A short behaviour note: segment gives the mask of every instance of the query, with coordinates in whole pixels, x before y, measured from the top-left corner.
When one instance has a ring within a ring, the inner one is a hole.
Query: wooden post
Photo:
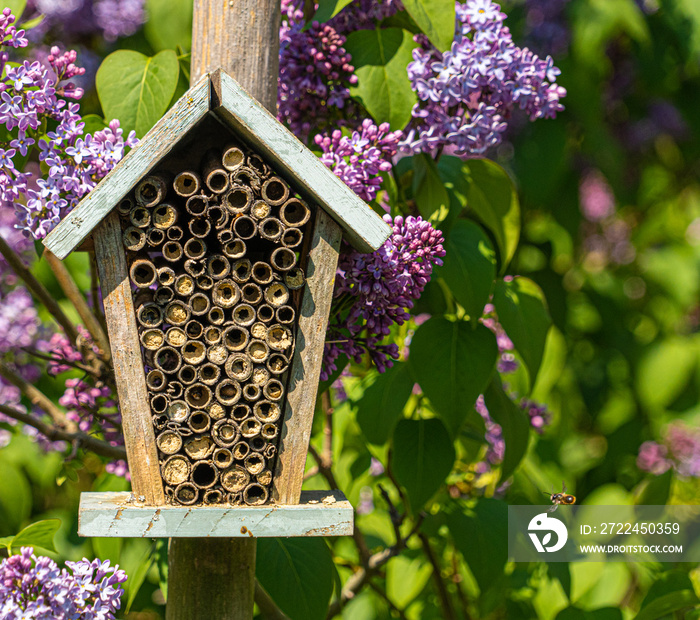
[[[195,0],[194,6],[191,66],[191,86],[204,74],[222,67],[272,113],[276,113],[278,68],[280,11],[279,0]],[[249,620],[253,618],[254,600],[256,542],[254,538],[208,539],[172,538],[170,542],[169,557],[169,595],[166,612],[166,620],[191,620],[196,617],[210,620]]]

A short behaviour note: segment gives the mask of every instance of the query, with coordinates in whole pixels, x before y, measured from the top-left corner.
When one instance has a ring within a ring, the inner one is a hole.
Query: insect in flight
[[[542,492],[550,496],[550,500],[554,505],[548,509],[548,512],[554,512],[561,505],[573,505],[576,501],[576,496],[566,493],[566,487],[565,483],[562,483],[562,493],[554,493]]]

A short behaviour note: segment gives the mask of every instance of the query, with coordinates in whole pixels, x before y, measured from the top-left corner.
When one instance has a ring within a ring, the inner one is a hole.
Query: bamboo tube
[[[213,306],[209,311],[207,317],[210,323],[214,325],[220,325],[224,323],[225,319],[225,315],[223,309],[217,306]]]
[[[241,422],[239,426],[242,436],[248,439],[250,439],[260,434],[261,429],[262,425],[258,419],[254,418],[247,418]]]
[[[204,411],[195,411],[190,416],[187,423],[190,429],[195,433],[204,433],[209,430],[211,423],[210,417]]]
[[[282,324],[290,325],[294,323],[295,317],[295,311],[290,305],[285,305],[278,308],[276,312],[276,316],[277,320]]]
[[[286,352],[293,344],[293,338],[291,330],[285,326],[277,324],[270,327],[267,332],[266,341],[271,350]]]
[[[239,303],[234,309],[232,315],[233,322],[244,327],[250,326],[255,321],[256,315],[255,309],[250,305],[246,303]]]
[[[195,217],[203,216],[207,211],[209,203],[208,197],[202,194],[198,194],[189,197],[186,202],[186,211],[191,215]]]
[[[280,218],[286,227],[301,227],[309,221],[311,212],[308,206],[302,201],[296,198],[289,198],[280,208]]]
[[[197,238],[191,238],[185,243],[184,248],[184,253],[187,258],[196,260],[204,257],[207,251],[206,243],[202,240]]]
[[[232,451],[232,455],[234,459],[239,460],[244,460],[250,452],[250,446],[244,441],[240,441],[234,445]]]
[[[193,435],[192,431],[188,428],[176,422],[168,421],[167,428],[176,432],[183,437],[183,440]]]
[[[203,362],[206,356],[206,348],[204,344],[197,340],[188,340],[182,348],[181,353],[183,359],[185,363],[195,366]]]
[[[250,279],[252,272],[252,264],[250,260],[246,258],[237,260],[233,263],[232,268],[231,275],[234,280],[239,283],[245,283]]]
[[[265,324],[261,322],[257,322],[252,325],[250,329],[250,334],[254,339],[263,340],[266,338],[268,328]]]
[[[253,414],[250,408],[247,404],[240,403],[233,407],[231,413],[231,417],[239,423],[250,417]]]
[[[233,232],[229,229],[225,229],[217,231],[217,238],[220,243],[225,246],[232,242],[234,238]],[[227,256],[226,248],[222,250]]]
[[[290,290],[296,290],[301,289],[304,285],[306,280],[304,272],[300,267],[295,267],[284,274],[284,279],[285,283]]]
[[[199,380],[206,385],[212,385],[216,383],[219,379],[220,375],[220,370],[218,366],[214,364],[208,362],[200,366],[198,374]]]
[[[208,258],[207,265],[207,274],[214,280],[220,280],[227,277],[231,270],[231,265],[226,256],[220,254],[216,254]]]
[[[222,250],[224,254],[229,258],[235,260],[240,259],[245,255],[247,251],[247,247],[244,241],[239,239],[235,239],[225,244]]]
[[[191,436],[188,440],[184,442],[184,452],[193,460],[201,460],[208,459],[213,453],[216,447],[216,446],[212,440],[208,435],[199,435],[197,436]]]
[[[266,469],[256,476],[257,483],[265,487],[269,487],[272,481],[273,477],[271,470]]]
[[[265,400],[257,402],[253,408],[253,415],[263,423],[272,423],[277,421],[281,414],[281,410],[278,404]]]
[[[249,340],[249,335],[247,331],[235,325],[231,325],[226,327],[222,335],[222,341],[226,348],[231,351],[238,352],[244,350]]]
[[[265,460],[263,456],[255,452],[251,452],[244,461],[244,465],[246,469],[250,474],[255,475],[259,474],[264,470],[265,466]]]
[[[159,329],[149,329],[141,332],[140,339],[141,343],[144,348],[150,351],[154,351],[161,347],[164,343],[165,335],[163,331]]]
[[[163,322],[163,312],[157,304],[150,302],[140,306],[137,311],[137,319],[139,324],[145,328],[152,328],[159,327]]]
[[[152,305],[154,302],[153,296],[154,297],[153,290],[149,289],[135,289],[132,296],[133,298],[134,307],[139,307],[143,305],[150,304]]]
[[[178,455],[173,455],[162,465],[162,477],[165,482],[173,486],[176,486],[186,481],[189,477],[191,469],[190,463],[188,461],[184,456]]]
[[[261,395],[261,391],[260,387],[254,384],[246,384],[243,389],[243,397],[249,402],[253,402],[259,399]]]
[[[249,282],[244,285],[241,289],[242,299],[246,302],[251,305],[257,305],[262,299],[263,295],[262,290],[259,285]],[[253,311],[254,316],[256,311]]]
[[[190,305],[191,313],[196,316],[202,316],[207,314],[210,308],[211,303],[208,297],[204,293],[198,292],[190,297]]]
[[[242,492],[231,493],[227,493],[226,500],[229,505],[241,505],[243,502],[243,496]]]
[[[213,193],[220,194],[226,191],[229,186],[229,175],[225,168],[221,166],[221,158],[213,148],[205,154],[202,166],[203,178],[206,185]]]
[[[165,319],[170,325],[179,326],[183,325],[190,319],[190,309],[186,306],[184,302],[178,300],[174,300],[167,305],[165,309]]]
[[[195,284],[194,280],[190,275],[186,274],[181,274],[175,279],[174,289],[177,294],[183,297],[188,297],[194,292],[195,288]]]
[[[273,444],[268,444],[263,452],[263,455],[268,459],[273,459],[277,452],[277,447]]]
[[[279,271],[285,272],[291,270],[296,265],[297,259],[296,254],[291,249],[284,247],[280,247],[273,251],[270,257],[270,262],[273,267]]]
[[[199,495],[199,489],[193,484],[189,482],[184,482],[176,487],[173,493],[173,501],[178,504],[185,505],[193,505],[198,501]]]
[[[287,287],[283,284],[279,282],[274,282],[266,287],[264,294],[265,299],[268,304],[275,308],[286,305],[289,300],[289,293]]]
[[[240,398],[242,391],[240,385],[237,381],[230,379],[225,379],[217,385],[215,391],[217,400],[222,404],[226,406],[230,406],[236,404]]]
[[[236,465],[234,465],[221,473],[221,486],[227,491],[233,494],[240,492],[246,487],[250,479],[248,472],[243,467]]]
[[[211,232],[212,224],[208,219],[204,218],[194,218],[189,221],[188,226],[190,233],[195,237],[200,238],[204,238]]]
[[[230,279],[225,279],[215,283],[215,284],[212,290],[212,299],[213,303],[223,308],[230,308],[238,302],[241,294],[238,285]]]
[[[246,215],[239,215],[234,219],[232,228],[234,233],[241,239],[246,240],[253,238],[258,231],[258,227],[255,221],[250,217]]]
[[[267,441],[263,437],[259,435],[251,439],[249,443],[252,450],[256,452],[262,452],[267,445]]]
[[[257,220],[263,220],[269,216],[271,212],[271,208],[269,204],[262,200],[258,200],[253,203],[250,209],[251,216]]]
[[[186,403],[193,409],[203,409],[208,406],[212,398],[212,390],[207,386],[200,383],[196,383],[187,387],[185,390],[184,398]]]
[[[268,322],[272,320],[275,316],[275,311],[270,305],[264,304],[259,306],[257,310],[257,315],[259,320],[263,322]]]
[[[162,414],[166,412],[168,408],[169,404],[168,398],[162,394],[156,394],[151,398],[150,403],[152,411],[157,414]]]
[[[177,375],[180,382],[184,385],[190,385],[194,383],[197,378],[197,370],[192,365],[186,364],[180,368]]]
[[[247,353],[254,363],[261,364],[265,362],[269,356],[270,352],[269,348],[265,341],[259,340],[252,340],[248,345],[246,349]]]
[[[185,333],[189,339],[195,340],[201,337],[203,333],[203,326],[201,322],[195,319],[191,319],[185,326]]]
[[[132,225],[137,228],[141,229],[145,229],[150,225],[151,221],[151,215],[150,211],[146,208],[142,206],[135,206],[131,211],[129,215],[129,219]]]
[[[289,185],[278,177],[274,176],[265,181],[262,186],[261,192],[262,198],[272,206],[278,206],[283,204],[289,197]]]
[[[184,264],[185,271],[192,277],[195,278],[205,274],[206,266],[205,260],[187,259]]]
[[[227,224],[229,220],[229,212],[223,205],[214,204],[209,206],[206,217],[217,230],[221,232]]]
[[[146,383],[149,391],[156,392],[161,390],[165,388],[167,384],[167,381],[163,372],[158,369],[153,369],[148,372],[146,379]]]
[[[220,504],[224,502],[224,495],[221,490],[215,489],[208,489],[204,494],[203,501],[205,505],[216,505]],[[215,465],[219,465],[215,463]]]
[[[213,288],[214,282],[212,278],[205,274],[197,277],[196,281],[197,287],[203,290],[210,290]]]
[[[162,430],[166,427],[168,420],[167,416],[160,414],[162,415],[153,415],[152,418],[155,430],[158,432]]]
[[[227,171],[232,172],[244,164],[245,156],[242,150],[236,146],[232,145],[228,145],[224,150],[222,157],[222,164]]]
[[[167,229],[166,234],[167,238],[172,241],[180,241],[183,237],[184,233],[182,228],[179,226],[172,226]]]
[[[268,217],[261,222],[258,227],[261,237],[269,241],[275,242],[279,240],[282,234],[283,226],[280,220],[274,217]]]
[[[215,326],[210,326],[204,329],[204,339],[207,345],[211,346],[217,344],[221,341],[222,334],[222,330]]]
[[[265,178],[271,173],[269,168],[261,157],[255,153],[250,153],[247,157],[247,162],[248,167],[255,171],[261,178]]]
[[[208,409],[209,417],[214,420],[218,420],[224,418],[226,414],[226,411],[222,405],[216,401],[212,401]]]
[[[213,456],[213,461],[216,467],[220,469],[226,469],[233,464],[234,458],[231,450],[224,448],[219,447],[214,451]]]
[[[135,192],[135,199],[138,204],[145,207],[153,207],[164,200],[167,193],[170,177],[165,173],[155,173],[147,176],[136,185]]]
[[[245,186],[249,186],[258,192],[261,188],[261,178],[256,172],[247,166],[241,166],[231,174],[231,185],[237,184]]]
[[[159,434],[155,441],[158,448],[163,454],[172,455],[179,451],[183,444],[181,436],[175,432],[170,430],[167,430]]]
[[[192,466],[191,481],[200,489],[205,489],[213,487],[219,479],[219,473],[211,461],[199,461]]]
[[[254,384],[262,386],[270,379],[270,374],[268,370],[263,366],[255,366],[253,372],[251,379]]]
[[[153,224],[156,228],[165,230],[171,228],[178,221],[178,212],[176,207],[168,203],[162,203],[154,208],[153,211],[152,218]]]
[[[127,217],[134,205],[133,199],[129,196],[126,196],[118,203],[117,208],[119,215]]]
[[[162,347],[155,353],[154,360],[156,367],[167,374],[173,374],[177,372],[181,366],[182,360],[180,353],[175,348],[168,346]]]
[[[243,490],[243,500],[247,505],[256,506],[265,504],[268,498],[268,491],[261,485],[257,483],[251,483]]]
[[[141,250],[146,245],[146,235],[144,231],[135,227],[131,226],[124,231],[122,238],[124,247],[128,250],[134,252]]]
[[[183,171],[176,176],[173,183],[173,188],[178,196],[186,198],[199,192],[201,185],[201,181],[199,175],[193,171]]]
[[[174,381],[170,380],[166,387],[166,392],[171,399],[179,399],[182,395],[184,390],[182,384],[178,381]]]
[[[219,344],[208,347],[207,352],[207,358],[211,363],[219,366],[225,364],[228,354],[227,347],[223,344]]]
[[[271,440],[277,437],[279,430],[276,424],[271,423],[267,423],[262,426],[261,435],[264,439]]]
[[[183,250],[182,246],[179,242],[173,241],[168,241],[163,245],[162,254],[165,259],[170,262],[176,262],[181,259],[183,254]]]
[[[295,248],[300,245],[303,239],[303,234],[299,228],[288,228],[281,234],[281,242],[285,247],[290,248]]]
[[[150,228],[146,235],[147,242],[149,246],[156,248],[162,244],[165,240],[166,236],[164,231],[158,228]]]
[[[254,282],[260,285],[266,285],[273,281],[273,273],[269,264],[259,260],[252,265],[251,276]]]
[[[284,386],[279,380],[275,379],[270,379],[263,387],[263,394],[265,398],[271,401],[279,401],[283,397],[284,393]]]
[[[185,332],[180,328],[176,327],[172,327],[168,329],[165,335],[165,340],[167,344],[176,348],[182,347],[187,340]]]
[[[157,275],[159,283],[164,286],[169,286],[174,284],[175,278],[175,274],[173,269],[166,266],[162,266],[157,269]]]
[[[227,194],[223,198],[223,205],[231,214],[236,215],[243,214],[249,211],[253,203],[254,197],[252,190],[248,187],[240,185],[234,185]]]
[[[223,419],[216,422],[212,428],[211,435],[214,442],[219,446],[223,448],[231,448],[240,439],[240,431],[237,424],[231,420]]]

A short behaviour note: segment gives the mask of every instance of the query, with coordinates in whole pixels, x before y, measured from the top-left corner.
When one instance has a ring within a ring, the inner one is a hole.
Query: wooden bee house
[[[378,248],[389,235],[389,227],[315,156],[224,72],[216,71],[193,86],[141,141],[46,239],[45,246],[61,259],[92,237],[100,275],[134,496],[105,499],[104,494],[87,494],[86,506],[113,502],[110,509],[130,503],[146,510],[139,518],[182,506],[230,512],[231,506],[254,507],[298,505],[322,359],[323,347],[341,236],[363,252]],[[141,535],[176,535],[183,521],[152,532],[153,519]],[[327,502],[342,512],[347,523],[347,502]],[[309,510],[320,510],[325,504],[311,500]],[[120,527],[112,535],[136,535]],[[217,535],[232,535],[229,527]]]

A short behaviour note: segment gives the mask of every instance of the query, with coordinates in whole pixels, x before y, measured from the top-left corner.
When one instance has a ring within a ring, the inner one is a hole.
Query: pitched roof
[[[390,228],[381,218],[289,131],[225,72],[220,70],[204,76],[192,87],[175,104],[122,160],[56,227],[44,240],[44,245],[62,260],[77,248],[94,229],[143,176],[158,165],[176,146],[180,140],[210,112],[276,166],[280,173],[300,191],[321,206],[341,227],[347,240],[359,251],[372,251],[381,246],[390,234]]]

